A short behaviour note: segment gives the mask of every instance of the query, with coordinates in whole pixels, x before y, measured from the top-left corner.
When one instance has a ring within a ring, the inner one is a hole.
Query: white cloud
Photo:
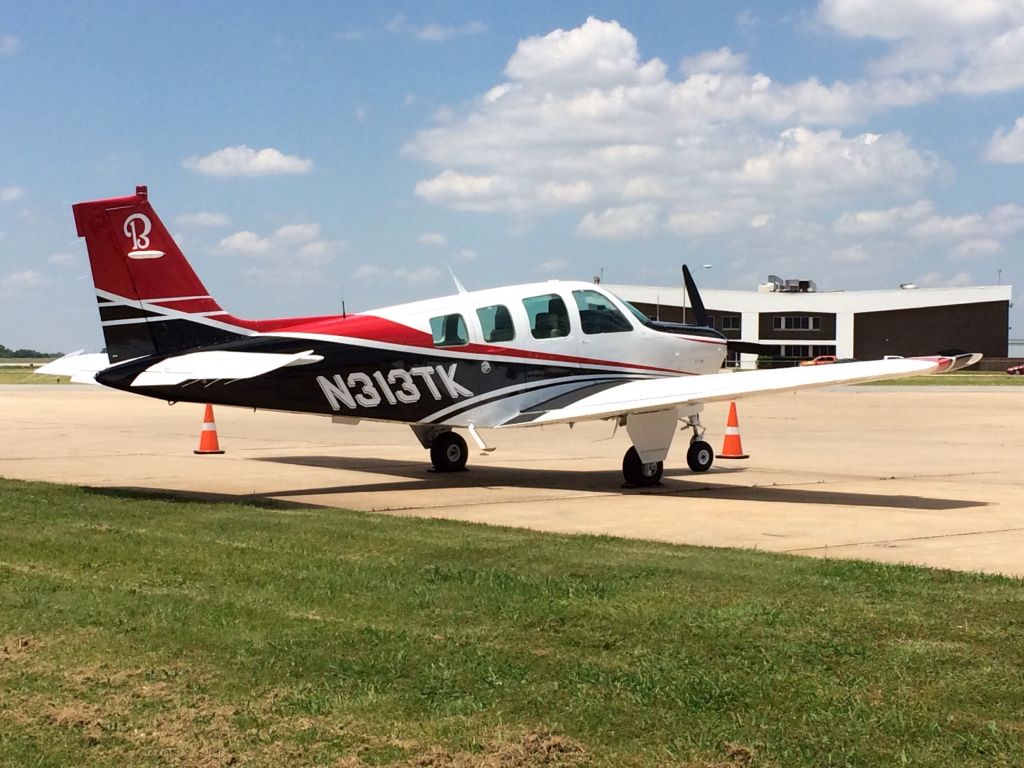
[[[182,162],[184,167],[204,175],[218,177],[252,177],[309,173],[313,168],[313,161],[295,156],[286,155],[274,148],[255,150],[245,145],[239,145],[218,150],[204,156],[193,156]]]
[[[0,35],[0,56],[14,56],[20,51],[21,45],[19,38],[9,34]]]
[[[407,35],[419,40],[429,42],[445,42],[457,37],[482,34],[488,31],[487,25],[478,21],[472,21],[456,26],[450,26],[432,22],[422,25],[416,25],[409,22],[403,13],[389,20],[385,27],[388,31]]]
[[[915,281],[919,286],[932,288],[941,287],[964,287],[974,284],[974,280],[971,274],[967,272],[960,272],[950,276],[940,272],[933,271],[924,274]]]
[[[321,229],[318,223],[300,223],[281,226],[267,238],[250,231],[240,231],[221,239],[216,249],[223,253],[260,257],[270,259],[289,259],[310,266],[319,266],[331,262],[335,255],[347,247],[344,242],[320,239]]]
[[[272,244],[269,239],[261,237],[250,231],[240,231],[222,239],[219,244],[221,251],[254,255],[264,253],[271,249]]]
[[[747,59],[746,54],[736,54],[729,47],[724,47],[717,50],[705,51],[692,57],[684,58],[680,66],[681,71],[689,75],[704,73],[741,72],[746,69]]]
[[[507,80],[486,90],[462,116],[449,109],[440,110],[434,127],[420,131],[402,152],[435,165],[439,172],[416,183],[416,195],[429,202],[458,210],[543,214],[559,207],[591,209],[579,231],[590,236],[604,229],[598,211],[656,203],[668,209],[694,212],[726,211],[747,223],[756,215],[779,216],[781,207],[800,200],[825,208],[863,190],[877,190],[884,199],[913,195],[945,167],[931,154],[918,150],[899,132],[847,135],[837,128],[815,129],[813,125],[842,123],[896,104],[914,103],[935,94],[932,85],[894,80],[825,85],[813,78],[788,85],[741,71],[744,57],[728,48],[696,55],[687,61],[688,77],[674,81],[658,59],[642,60],[635,37],[621,25],[592,18],[579,27],[521,41],[505,68]],[[648,226],[609,229],[648,234]]]
[[[585,215],[579,224],[578,229],[579,234],[585,237],[604,239],[616,239],[648,235],[652,233],[657,222],[658,208],[650,204],[639,204],[637,205],[605,209],[599,213],[590,212]]]
[[[51,264],[59,266],[66,266],[77,263],[80,259],[78,255],[66,253],[55,253],[47,256],[47,261]]]
[[[788,194],[828,195],[837,196],[847,192],[881,188],[892,189],[893,185],[899,185],[902,193],[909,194],[919,190],[939,169],[938,159],[910,148],[908,138],[897,131],[882,135],[865,133],[848,139],[837,130],[814,132],[804,128],[795,128],[783,132],[770,152],[747,159],[740,173],[740,182],[788,190]]]
[[[481,22],[474,21],[457,27],[446,26],[434,23],[428,24],[418,29],[415,35],[418,39],[433,42],[442,42],[459,36],[484,34],[487,30],[487,26]]]
[[[1003,245],[1000,241],[989,238],[981,238],[962,242],[952,249],[950,256],[951,260],[958,261],[979,260],[1000,252],[1003,250]]]
[[[387,282],[397,280],[412,285],[418,285],[435,283],[442,275],[441,271],[433,267],[425,267],[417,269],[410,269],[402,267],[396,268],[386,268],[374,263],[362,265],[355,270],[353,274],[354,279],[370,282]]]
[[[49,282],[43,275],[36,271],[32,270],[26,270],[9,273],[0,278],[0,295],[10,296],[20,292],[45,285]]]
[[[908,206],[898,206],[883,210],[869,210],[843,213],[835,222],[835,230],[841,234],[866,235],[889,231],[900,227],[904,228],[929,216],[933,211],[934,205],[929,200],[920,200]]]
[[[1009,163],[1024,163],[1024,117],[1020,117],[1015,122],[1014,126],[1007,131],[1002,128],[997,129],[987,145],[984,158],[992,162]]]
[[[549,274],[558,273],[566,269],[569,265],[568,261],[560,259],[543,261],[538,267],[541,272]]]
[[[699,211],[676,211],[670,214],[666,222],[666,227],[669,231],[682,235],[698,235],[718,233],[726,230],[736,224],[735,218],[731,214],[718,210],[703,210]]]
[[[657,58],[641,65],[635,37],[615,21],[606,22],[590,17],[581,27],[566,31],[558,29],[542,37],[533,37],[520,41],[504,72],[514,81],[541,81],[547,85],[566,84],[596,87],[613,84],[653,82],[663,80],[666,66]]]
[[[496,210],[503,207],[515,207],[516,196],[510,183],[498,175],[473,175],[460,173],[449,169],[430,179],[420,181],[416,184],[415,193],[429,201],[464,210]]]
[[[275,242],[282,243],[302,243],[312,241],[319,237],[320,233],[320,225],[316,223],[301,223],[295,224],[285,225],[276,230],[272,237]]]
[[[17,186],[8,186],[6,187],[0,187],[0,203],[5,203],[12,202],[24,196],[24,188]]]
[[[176,219],[177,224],[183,227],[194,228],[210,228],[223,227],[230,224],[230,220],[225,214],[212,212],[197,212],[179,215]]]
[[[890,50],[871,64],[870,71],[877,77],[909,76],[913,78],[939,75],[942,89],[967,93],[985,93],[1011,90],[1024,86],[1024,5],[1018,0],[902,0],[897,3],[886,0],[823,0],[818,9],[818,18],[840,33],[851,37],[880,39],[890,44]]]
[[[423,232],[417,238],[417,242],[421,244],[435,246],[442,246],[447,245],[448,241],[447,237],[444,234],[435,232]]]
[[[930,216],[910,228],[910,234],[923,239],[951,240],[967,238],[993,238],[1010,236],[1024,229],[1024,207],[1010,204],[996,207],[987,214],[972,213],[960,216]]]

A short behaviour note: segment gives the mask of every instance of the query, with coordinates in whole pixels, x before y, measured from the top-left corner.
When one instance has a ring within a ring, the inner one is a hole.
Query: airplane
[[[941,355],[743,372],[721,372],[728,348],[741,346],[710,327],[697,287],[685,265],[682,272],[696,319],[694,325],[656,322],[599,284],[557,280],[468,292],[457,282],[458,294],[352,314],[248,321],[231,315],[210,295],[149,203],[147,186],[138,186],[134,195],[73,204],[77,233],[86,240],[107,356],[72,354],[38,371],[87,379],[112,388],[174,402],[195,402],[325,415],[344,425],[366,420],[407,423],[439,473],[464,470],[469,454],[467,442],[455,429],[465,429],[482,451],[491,451],[478,431],[485,428],[522,428],[606,419],[625,428],[632,444],[621,460],[626,487],[657,485],[678,426],[691,434],[686,460],[692,472],[707,472],[715,459],[699,417],[706,403],[774,392],[956,370],[976,363],[980,354]]]

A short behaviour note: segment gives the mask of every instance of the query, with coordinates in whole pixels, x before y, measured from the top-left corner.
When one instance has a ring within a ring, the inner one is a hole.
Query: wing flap
[[[322,356],[313,354],[312,350],[291,354],[227,351],[210,350],[185,354],[165,359],[151,366],[137,376],[132,383],[132,387],[170,386],[196,380],[234,380],[254,378],[284,367],[322,361]]]
[[[526,411],[502,426],[530,426],[612,418],[627,414],[659,411],[674,407],[699,403],[737,399],[753,395],[783,392],[839,384],[848,384],[915,375],[949,372],[977,362],[981,355],[963,355],[955,357],[900,358],[805,367],[652,379],[626,382],[585,397],[563,407]]]

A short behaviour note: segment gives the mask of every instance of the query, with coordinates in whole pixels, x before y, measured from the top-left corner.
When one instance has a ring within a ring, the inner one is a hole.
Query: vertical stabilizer
[[[140,186],[132,196],[79,203],[73,209],[78,234],[86,240],[108,355],[112,363],[140,356],[171,353],[229,341],[251,332],[226,313],[210,295],[151,206],[146,186]]]

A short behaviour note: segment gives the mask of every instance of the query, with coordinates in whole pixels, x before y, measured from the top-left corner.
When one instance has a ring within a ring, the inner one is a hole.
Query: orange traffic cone
[[[716,458],[727,459],[743,459],[748,458],[748,455],[743,453],[741,441],[736,407],[735,402],[731,402],[726,426],[722,452],[716,456]]]
[[[200,437],[199,448],[193,452],[196,454],[222,454],[225,452],[219,448],[217,429],[214,418],[212,405],[207,404],[205,410],[204,420]]]

